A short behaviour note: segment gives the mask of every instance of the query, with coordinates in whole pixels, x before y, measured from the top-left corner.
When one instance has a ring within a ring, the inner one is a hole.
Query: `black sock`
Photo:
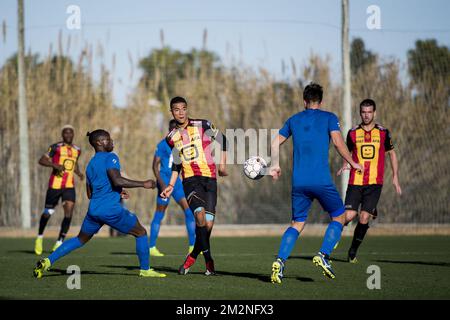
[[[203,253],[203,254],[205,258],[205,262],[207,262],[213,260],[212,258],[211,249],[210,241],[211,233],[212,230],[208,230],[210,231],[207,231],[207,245],[209,250],[208,250],[207,254]]]
[[[58,241],[64,241],[64,240],[69,229],[72,217],[64,217],[64,218],[61,224],[61,227],[58,239]]]
[[[369,225],[367,224],[361,224],[359,221],[354,231],[354,235],[350,250],[349,249],[349,253],[353,259],[356,255],[356,253],[366,234],[369,227]]]
[[[50,217],[50,215],[46,213],[43,213],[41,216],[39,224],[39,228],[38,235],[43,235],[45,228]]]
[[[212,260],[209,249],[208,236],[208,232],[206,226],[201,227],[197,226],[196,227],[196,240],[193,251],[192,250],[191,256],[196,259],[198,255],[199,255],[201,251],[205,257],[205,260],[208,261]]]

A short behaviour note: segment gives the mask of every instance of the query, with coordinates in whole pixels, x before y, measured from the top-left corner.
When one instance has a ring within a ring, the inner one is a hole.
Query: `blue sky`
[[[254,67],[263,66],[281,78],[281,60],[289,62],[292,57],[299,66],[305,64],[311,52],[330,56],[335,81],[339,81],[341,59],[340,38],[341,0],[296,1],[292,0],[230,0],[226,1],[186,0],[145,1],[141,0],[113,1],[41,0],[37,1],[25,0],[26,38],[26,48],[43,56],[47,55],[51,42],[56,49],[58,34],[61,30],[64,38],[71,37],[71,48],[69,55],[77,57],[86,42],[96,46],[99,42],[104,48],[103,57],[95,56],[94,63],[98,68],[102,62],[110,68],[115,54],[114,85],[115,104],[124,105],[127,94],[134,86],[140,74],[136,63],[154,48],[161,47],[160,30],[164,29],[164,43],[174,48],[186,51],[194,47],[201,48],[204,28],[208,31],[207,48],[218,53],[224,63],[230,64],[233,59]],[[413,47],[416,39],[436,38],[440,44],[450,46],[450,0],[350,0],[350,37],[363,37],[368,48],[387,58],[395,57],[404,63],[407,50]],[[17,5],[15,0],[1,0],[0,5],[0,20],[7,25],[6,41],[0,40],[0,64],[17,50]],[[369,5],[378,5],[381,10],[381,30],[368,30],[366,26],[367,15],[366,10]],[[66,28],[67,10],[68,5],[78,5],[81,10],[81,30],[70,30]]]

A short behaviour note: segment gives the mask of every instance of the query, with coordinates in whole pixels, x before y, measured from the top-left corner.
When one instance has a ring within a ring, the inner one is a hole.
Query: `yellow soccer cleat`
[[[53,245],[52,252],[53,252],[57,250],[57,248],[61,246],[63,242],[61,241],[57,241],[54,246]]]
[[[165,255],[159,251],[156,247],[151,247],[149,251],[150,251],[150,256],[161,257]]]
[[[140,270],[139,276],[142,277],[153,277],[162,278],[166,277],[166,274],[161,273],[157,272],[152,269],[148,269],[150,270]]]
[[[38,261],[35,268],[33,272],[33,276],[36,278],[42,278],[44,272],[48,270],[50,270],[49,269],[51,265],[50,260],[47,258],[46,258]]]
[[[315,256],[313,258],[313,264],[321,268],[324,275],[325,276],[329,278],[334,279],[336,276],[331,266],[331,261],[330,261],[328,256],[320,252]]]
[[[37,237],[39,238],[36,238],[35,242],[35,246],[34,251],[36,255],[41,255],[43,251],[43,240],[42,236],[41,238]]]
[[[271,282],[281,284],[283,276],[284,268],[284,264],[281,259],[277,259],[274,263],[273,261],[272,267]]]

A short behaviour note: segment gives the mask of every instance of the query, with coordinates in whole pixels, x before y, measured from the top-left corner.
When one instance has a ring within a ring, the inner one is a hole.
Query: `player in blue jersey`
[[[316,198],[324,210],[328,212],[332,220],[325,233],[322,245],[317,255],[313,257],[313,263],[321,268],[325,276],[335,279],[335,274],[330,264],[330,254],[341,236],[343,226],[345,222],[345,208],[331,177],[328,161],[329,143],[331,139],[339,154],[353,167],[361,172],[364,168],[359,164],[354,162],[341,135],[338,118],[333,113],[321,110],[323,90],[319,84],[311,83],[304,89],[303,96],[305,110],[294,115],[287,120],[272,143],[271,150],[272,164],[269,172],[276,181],[282,173],[279,164],[279,146],[292,136],[293,140],[293,158],[292,191],[291,197],[292,203],[292,220],[291,225],[285,232],[282,238],[277,259],[272,265],[271,283],[281,283],[286,262],[305,224],[312,201]]]
[[[157,193],[156,209],[150,227],[150,256],[164,256],[164,254],[160,252],[156,246],[156,242],[158,237],[161,222],[164,217],[165,212],[170,201],[170,198],[163,198],[159,195],[165,190],[169,183],[172,172],[171,166],[172,168],[173,158],[172,151],[165,138],[157,145],[153,160],[153,171],[157,180],[158,194]],[[181,179],[177,178],[171,195],[179,205],[183,211],[185,216],[185,220],[189,243],[189,252],[192,252],[195,242],[195,227],[196,225],[194,216],[189,206],[185,196]],[[172,119],[169,123],[169,133],[176,127],[176,120]]]
[[[107,131],[99,129],[88,134],[90,144],[95,150],[95,154],[88,164],[86,171],[87,183],[86,181],[87,195],[90,200],[88,211],[78,236],[65,242],[47,258],[39,260],[33,274],[37,278],[41,278],[45,272],[59,259],[87,243],[101,228],[105,224],[123,233],[133,235],[136,239],[136,251],[140,265],[140,271],[139,276],[148,277],[165,277],[165,274],[159,273],[149,267],[149,251],[147,234],[145,229],[140,223],[135,215],[123,207],[120,202],[121,197],[129,197],[123,188],[133,188],[142,187],[146,189],[153,189],[157,186],[155,180],[137,181],[122,177],[120,170],[121,168],[118,156],[112,152],[114,147],[113,141]]]

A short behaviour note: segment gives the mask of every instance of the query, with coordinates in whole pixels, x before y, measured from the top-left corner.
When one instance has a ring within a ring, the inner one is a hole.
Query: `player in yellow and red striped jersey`
[[[211,256],[210,245],[210,236],[214,224],[217,195],[216,166],[212,154],[212,144],[215,140],[221,145],[222,149],[218,171],[219,176],[227,176],[225,165],[226,161],[226,138],[209,121],[201,119],[190,119],[187,114],[187,101],[181,97],[174,97],[170,103],[171,111],[174,118],[177,122],[177,126],[168,135],[166,139],[173,152],[172,176],[168,185],[161,193],[161,198],[169,198],[172,192],[180,171],[183,179],[183,189],[196,220],[196,238],[194,247],[179,270],[179,274],[185,275],[194,263],[199,254],[203,252],[206,264],[206,275],[215,275],[214,261]]]
[[[383,183],[386,152],[390,157],[390,161],[393,173],[393,184],[397,193],[401,196],[401,189],[398,176],[398,162],[391,136],[389,130],[375,123],[376,107],[376,102],[370,99],[365,99],[360,104],[360,109],[361,123],[349,131],[347,137],[347,145],[352,154],[353,161],[361,163],[364,167],[364,173],[362,174],[351,168],[345,202],[347,223],[353,220],[360,208],[359,221],[355,229],[352,243],[348,253],[348,262],[356,263],[356,253],[369,227],[369,223],[370,217],[376,218],[377,214],[376,208],[381,194]],[[344,170],[349,170],[348,164],[346,164],[339,170],[338,175]]]
[[[53,251],[62,244],[69,229],[73,213],[76,198],[75,189],[74,174],[77,174],[82,181],[85,176],[79,171],[78,160],[82,150],[79,147],[73,144],[74,128],[69,125],[65,125],[62,129],[62,137],[63,141],[51,145],[46,153],[39,159],[39,164],[53,169],[49,180],[45,203],[45,207],[40,219],[38,234],[35,244],[35,253],[41,256],[43,249],[43,234],[48,221],[61,197],[64,210],[64,215],[58,239],[53,248]]]

